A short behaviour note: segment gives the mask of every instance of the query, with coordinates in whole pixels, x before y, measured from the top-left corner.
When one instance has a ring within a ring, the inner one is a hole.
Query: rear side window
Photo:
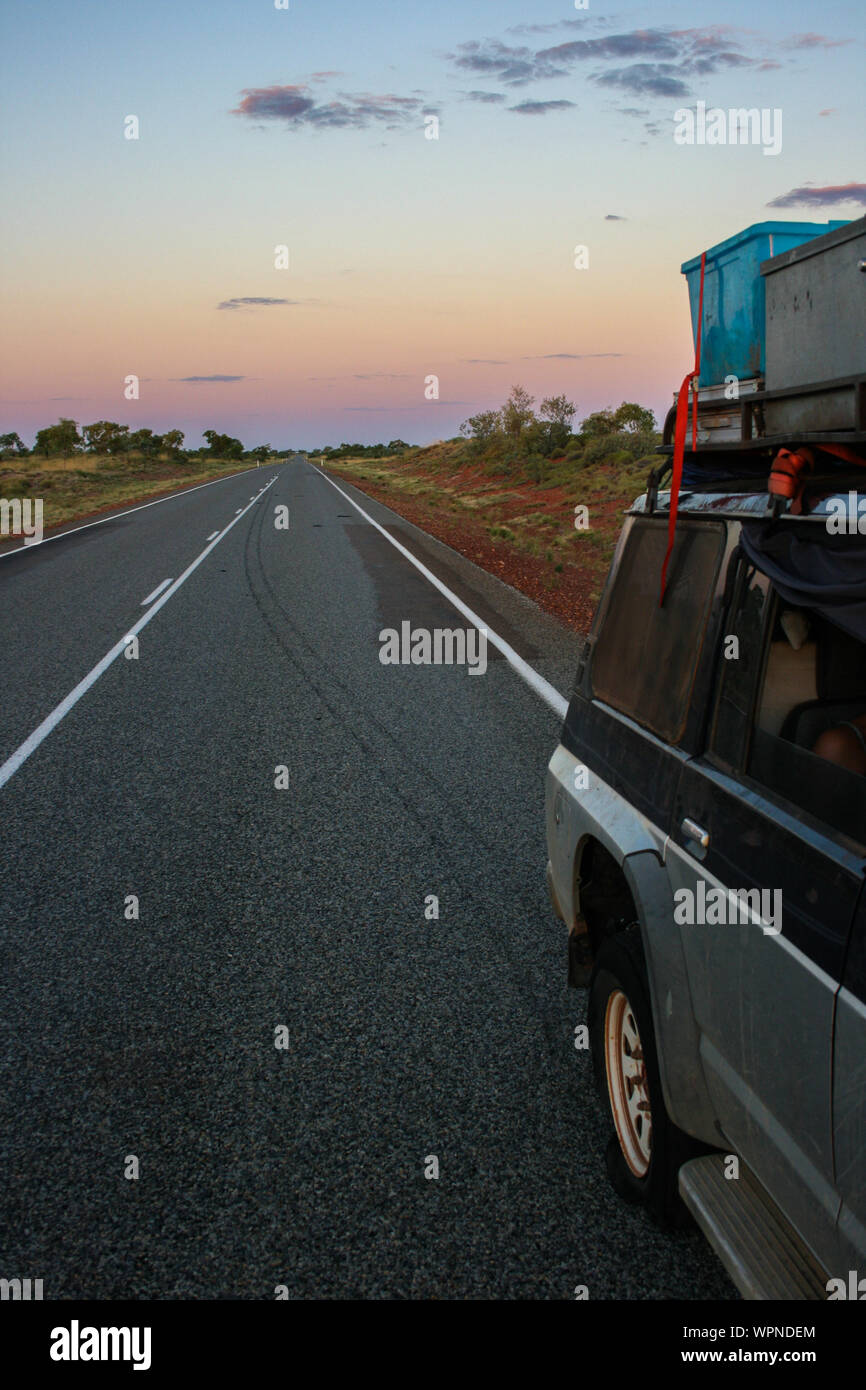
[[[785,804],[790,814],[802,810],[853,841],[857,853],[866,842],[866,773],[861,756],[866,728],[866,646],[816,612],[784,603],[761,571],[742,561],[724,631],[738,637],[738,659],[720,662],[720,690],[711,738],[711,760],[735,775],[745,775]]]
[[[660,580],[668,533],[667,520],[635,520],[614,578],[594,650],[591,675],[593,696],[625,714],[667,742],[675,743],[682,737],[726,534],[724,526],[679,522],[669,569],[664,607],[659,607]]]

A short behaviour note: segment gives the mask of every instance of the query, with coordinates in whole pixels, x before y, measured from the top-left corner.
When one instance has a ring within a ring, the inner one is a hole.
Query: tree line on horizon
[[[444,443],[463,444],[468,458],[484,465],[492,472],[524,471],[538,482],[549,476],[553,463],[575,465],[602,462],[627,465],[653,452],[660,439],[653,412],[632,401],[588,414],[574,430],[577,407],[563,394],[543,398],[535,412],[535,398],[521,385],[514,385],[502,407],[472,415],[460,426],[460,435]],[[184,450],[184,432],[175,428],[159,434],[148,428],[135,429],[106,419],[81,427],[73,420],[64,418],[38,431],[32,451],[27,449],[17,432],[0,433],[0,460],[85,456],[163,458],[258,459],[290,456],[295,453],[335,460],[350,457],[378,459],[398,457],[420,447],[399,439],[367,445],[358,442],[298,450],[273,448],[269,443],[247,450],[238,438],[209,429],[201,433],[208,446]]]
[[[104,420],[80,427],[73,419],[61,418],[58,423],[38,430],[33,448],[29,450],[15,431],[0,434],[0,459],[11,460],[32,457],[73,457],[77,455],[115,457],[134,454],[146,458],[208,457],[218,459],[268,458],[276,452],[268,443],[246,451],[240,439],[210,429],[203,431],[202,437],[207,441],[207,447],[183,449],[185,434],[180,429],[171,429],[160,435],[147,427],[134,430],[117,422]]]
[[[652,451],[659,439],[653,412],[633,402],[624,402],[616,409],[608,408],[588,414],[575,432],[572,425],[578,409],[564,394],[541,399],[537,415],[534,409],[535,399],[522,385],[514,385],[504,404],[497,410],[487,410],[467,419],[461,426],[461,433],[468,441],[470,452],[489,461],[499,458],[504,463],[537,459],[565,458],[583,456],[589,463],[619,453],[623,463]]]

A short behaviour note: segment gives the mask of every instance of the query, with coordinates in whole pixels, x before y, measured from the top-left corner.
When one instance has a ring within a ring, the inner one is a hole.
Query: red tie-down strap
[[[821,450],[836,456],[848,462],[861,466],[866,466],[866,459],[848,446],[822,442],[819,446]]]
[[[773,461],[768,483],[768,491],[769,495],[790,499],[791,503],[790,510],[792,514],[800,514],[802,507],[802,497],[806,476],[814,468],[814,456],[809,449],[803,447],[793,451],[783,448],[778,452]]]
[[[682,473],[690,394],[692,383],[700,374],[703,299],[706,257],[705,251],[701,258],[699,297],[699,309],[697,325],[694,369],[684,379],[678,393],[669,512],[668,544],[661,571],[661,588],[659,604],[663,604],[666,587],[667,569],[674,545],[679,495]],[[697,396],[694,397],[693,414],[692,449],[697,448]]]
[[[768,491],[770,495],[791,499],[790,512],[798,516],[802,511],[802,498],[807,476],[813,469],[815,464],[814,453],[808,448],[801,446],[795,450],[781,449],[774,458],[769,476]],[[850,463],[866,467],[866,459],[847,446],[822,442],[818,447],[823,451]]]

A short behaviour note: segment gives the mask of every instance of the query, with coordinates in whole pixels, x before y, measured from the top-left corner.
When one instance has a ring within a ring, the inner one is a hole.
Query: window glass
[[[737,579],[732,614],[723,629],[721,666],[722,670],[721,688],[715,716],[714,750],[723,762],[730,767],[741,768],[745,762],[747,738],[750,731],[752,706],[757,686],[758,670],[763,648],[762,636],[767,616],[770,588],[765,576],[753,568],[741,565]]]
[[[614,579],[593,657],[591,677],[593,694],[672,744],[682,737],[725,535],[723,526],[680,522],[668,572],[668,584],[663,608],[659,606],[661,568],[667,545],[667,520],[654,521],[638,519],[633,524]]]
[[[721,642],[737,637],[737,654],[720,657],[720,686],[711,741],[713,752],[723,764],[745,774],[773,794],[862,846],[866,841],[866,647],[815,612],[783,603],[764,575],[743,563],[734,589],[733,604]]]

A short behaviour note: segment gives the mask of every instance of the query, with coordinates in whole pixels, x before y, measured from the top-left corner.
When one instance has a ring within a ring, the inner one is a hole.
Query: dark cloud
[[[487,92],[475,90],[462,93],[466,99],[488,104],[505,102],[506,98],[505,94],[494,92]]]
[[[171,380],[187,383],[209,383],[207,382],[228,383],[240,381],[248,379],[241,375],[212,374],[212,375],[189,376],[184,378],[176,378]]]
[[[316,101],[306,94],[309,89],[304,85],[292,85],[253,89],[243,89],[241,103],[232,113],[252,117],[292,120],[302,119],[316,107]]]
[[[538,52],[537,57],[539,61],[571,65],[575,62],[590,59],[624,59],[637,57],[675,60],[681,58],[682,48],[679,36],[660,30],[639,30],[628,33],[585,40],[570,41]]]
[[[507,85],[522,85],[537,78],[566,75],[567,68],[539,61],[539,57],[529,46],[511,47],[496,39],[473,41],[462,44],[449,57],[460,70],[496,77]]]
[[[678,69],[673,65],[665,63],[654,64],[640,63],[593,75],[593,79],[598,85],[616,87],[636,95],[672,98],[687,97],[690,91],[688,84],[678,74]]]
[[[793,189],[769,202],[766,206],[779,208],[802,206],[819,208],[834,207],[841,204],[854,203],[866,206],[866,183],[851,182],[843,185],[813,186],[808,185]]]
[[[232,310],[259,306],[296,305],[301,302],[281,298],[259,297],[237,297],[220,302],[216,308],[223,310]]]
[[[570,41],[534,51],[527,46],[513,47],[494,39],[465,43],[449,56],[458,68],[494,77],[511,86],[523,85],[530,81],[569,75],[576,64],[586,61],[619,60],[636,57],[681,61],[690,47],[689,40],[682,35],[663,30],[639,30],[629,33]]]
[[[462,359],[463,363],[473,364],[496,365],[507,365],[509,360],[493,359],[483,359],[473,358],[471,359]]]
[[[341,94],[329,101],[320,101],[310,95],[306,83],[243,90],[241,103],[233,112],[249,118],[279,120],[294,128],[305,126],[316,128],[348,128],[363,129],[376,124],[392,129],[416,118],[422,109],[427,110],[419,98],[392,95]]]
[[[624,221],[628,219],[620,215],[612,214],[607,214],[604,220],[609,221]]]
[[[768,62],[765,52],[756,52],[757,39],[749,30],[719,25],[688,29],[651,28],[579,38],[536,49],[526,45],[509,45],[495,38],[464,43],[448,56],[457,68],[491,78],[509,87],[519,87],[535,81],[571,75],[580,65],[593,64],[588,79],[601,85],[656,98],[681,98],[689,95],[694,80],[740,68],[764,69]],[[800,35],[787,42],[789,49],[829,46],[841,41],[827,40],[817,35]],[[523,33],[542,32],[549,26],[526,26]],[[634,108],[625,108],[626,115],[645,115]],[[583,21],[565,21],[570,26],[575,23],[585,26]]]
[[[533,115],[542,115],[554,111],[575,107],[575,103],[565,99],[543,101],[535,100],[528,100],[507,109],[520,114]]]

